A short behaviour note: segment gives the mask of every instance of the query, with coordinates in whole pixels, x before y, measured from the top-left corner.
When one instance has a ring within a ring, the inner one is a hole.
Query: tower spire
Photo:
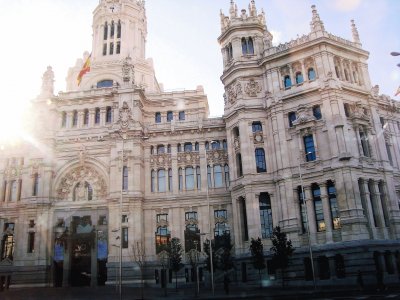
[[[310,24],[311,26],[311,32],[324,32],[325,30],[324,25],[318,13],[315,5],[313,5],[311,6],[312,10],[312,20]]]
[[[351,20],[351,28],[352,32],[353,42],[359,45],[360,47],[361,45],[361,43],[357,27],[356,26],[354,20]]]
[[[233,0],[231,0],[230,5],[231,3],[230,8],[230,17],[233,18],[237,17],[237,7]]]
[[[249,5],[249,12],[250,16],[254,17],[257,16],[257,11],[255,3],[255,0],[251,0],[250,4]]]

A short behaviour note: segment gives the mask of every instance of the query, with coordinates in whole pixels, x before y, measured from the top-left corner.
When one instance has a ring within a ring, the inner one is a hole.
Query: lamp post
[[[306,199],[304,191],[301,168],[300,163],[300,158],[298,158],[298,166],[300,182],[301,187],[302,199],[302,204],[304,209],[308,235],[308,242],[309,250],[311,265],[313,280],[314,290],[316,289],[315,272],[314,268],[313,255],[311,242],[311,238],[309,221],[307,208],[306,203]],[[309,152],[304,155],[306,156],[313,152]]]

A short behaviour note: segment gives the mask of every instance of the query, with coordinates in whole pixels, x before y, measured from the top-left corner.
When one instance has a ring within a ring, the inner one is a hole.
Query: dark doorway
[[[107,260],[98,260],[98,285],[100,286],[104,286],[106,281],[107,281],[107,270],[106,263],[107,265]]]
[[[161,287],[164,288],[166,287],[167,283],[167,274],[166,269],[162,269],[161,272]]]
[[[81,237],[72,240],[71,265],[71,286],[90,286],[91,280],[91,237],[83,237],[81,234]]]

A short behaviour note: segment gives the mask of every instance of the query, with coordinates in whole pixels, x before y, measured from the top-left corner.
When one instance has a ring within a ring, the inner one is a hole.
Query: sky
[[[55,92],[64,91],[68,68],[74,65],[77,58],[81,58],[85,50],[91,52],[92,22],[92,13],[100,0],[0,0],[0,23],[2,30],[2,37],[0,73],[2,110],[0,110],[0,128],[18,127],[21,121],[22,112],[40,92],[42,76],[48,65],[52,66],[55,73]],[[220,34],[220,8],[227,15],[229,11],[229,0],[146,0],[148,26],[147,47],[146,56],[153,58],[157,78],[164,86],[164,90],[185,89],[195,89],[201,84],[209,98],[210,116],[221,116],[223,112],[223,87],[219,79],[222,73],[222,59],[221,52],[217,39]],[[391,50],[400,52],[400,0],[301,0],[256,0],[257,10],[265,9],[268,29],[274,34],[274,45],[289,41],[310,31],[311,5],[315,4],[327,31],[335,35],[351,40],[350,19],[355,20],[364,49],[370,52],[369,65],[371,83],[380,85],[380,92],[392,96],[400,84],[400,68],[396,66],[400,61],[400,56],[394,57],[390,55]],[[239,11],[243,8],[247,8],[250,0],[236,0]]]

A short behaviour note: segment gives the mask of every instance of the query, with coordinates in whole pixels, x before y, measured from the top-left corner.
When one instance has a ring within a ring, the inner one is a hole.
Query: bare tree
[[[144,271],[146,260],[145,248],[144,243],[138,241],[132,245],[133,257],[133,258],[135,262],[138,266],[140,270],[141,286],[141,299],[143,299],[144,283]]]

